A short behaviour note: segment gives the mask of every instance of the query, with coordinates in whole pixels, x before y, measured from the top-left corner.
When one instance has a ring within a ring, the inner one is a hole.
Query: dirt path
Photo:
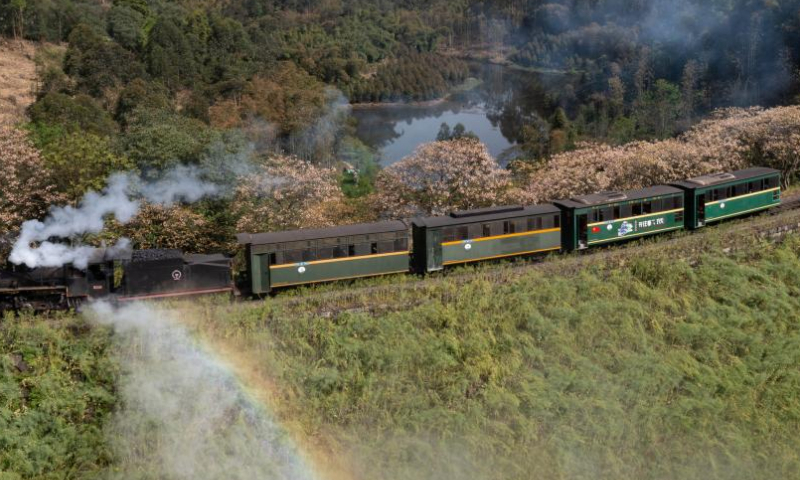
[[[0,125],[15,124],[26,119],[25,109],[34,101],[33,90],[36,79],[36,69],[34,61],[35,45],[30,42],[21,42],[10,40],[0,39]]]

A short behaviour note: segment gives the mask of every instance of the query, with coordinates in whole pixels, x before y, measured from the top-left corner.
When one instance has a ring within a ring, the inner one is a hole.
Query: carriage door
[[[578,249],[584,249],[588,247],[588,218],[587,214],[581,214],[577,216],[577,231]]]
[[[442,228],[435,228],[431,229],[427,229],[428,235],[427,267],[427,271],[433,271],[442,270],[443,266],[442,251]]]
[[[705,214],[706,194],[704,193],[696,197],[698,202],[697,209],[697,217],[696,226],[700,227],[705,225]]]

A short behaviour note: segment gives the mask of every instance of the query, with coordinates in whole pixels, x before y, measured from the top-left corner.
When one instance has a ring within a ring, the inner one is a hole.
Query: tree
[[[30,107],[29,112],[32,122],[47,125],[58,125],[66,131],[81,131],[102,136],[110,136],[115,134],[117,127],[110,115],[93,99],[87,95],[79,94],[74,97],[61,93],[52,92],[45,95]]]
[[[348,223],[346,218],[341,218],[344,197],[338,183],[338,176],[336,170],[322,168],[290,156],[274,156],[264,161],[253,174],[244,176],[239,184],[232,207],[239,218],[237,229],[244,232],[260,232],[304,228],[320,228]]]
[[[167,110],[152,110],[145,107],[139,107],[132,112],[128,118],[128,127],[121,139],[122,146],[125,153],[146,176],[153,172],[159,172],[181,163],[187,164],[197,163],[208,146],[213,142],[218,134],[201,122]]]
[[[675,132],[681,113],[681,93],[678,86],[660,78],[655,83],[654,88],[646,92],[637,106],[636,115],[638,124],[643,132],[659,138],[665,138],[670,136]]]
[[[101,191],[106,185],[106,181],[109,175],[115,172],[134,170],[135,166],[133,162],[127,158],[116,155],[108,138],[89,133],[76,132],[67,135],[46,146],[43,152],[45,163],[53,175],[54,180],[59,192],[64,193],[69,200],[77,200],[83,197],[84,193],[88,190]]]
[[[440,127],[439,131],[436,138],[437,141],[446,141],[452,139],[452,134],[450,128],[448,124],[443,122]]]
[[[147,16],[138,9],[122,4],[116,4],[110,10],[108,16],[108,32],[111,37],[128,50],[137,51],[141,49],[143,45],[145,37],[145,28]]]
[[[76,79],[78,89],[95,97],[100,97],[122,84],[129,83],[132,79],[145,76],[143,67],[135,55],[88,26],[81,24],[74,28],[69,37],[69,45],[65,58],[65,72]]]
[[[616,147],[596,144],[583,144],[577,150],[554,156],[528,183],[524,198],[527,202],[538,203],[601,191],[620,191],[667,183],[700,175],[734,170],[751,166],[769,166],[782,171],[784,186],[788,186],[800,172],[800,105],[767,110],[757,109],[730,109],[717,112],[711,118],[700,123],[677,139],[649,142],[639,141]]]
[[[115,119],[124,126],[127,125],[128,118],[136,109],[140,107],[151,110],[161,110],[168,111],[172,110],[172,106],[167,89],[161,83],[155,82],[148,82],[142,79],[134,79],[120,92],[115,111]]]
[[[149,72],[155,77],[163,81],[170,90],[176,90],[181,87],[190,85],[198,75],[198,67],[195,62],[195,53],[186,35],[171,17],[160,17],[151,30],[148,39],[145,49],[145,54]]]
[[[290,62],[282,62],[266,76],[256,76],[246,84],[240,101],[230,100],[220,101],[208,110],[212,125],[227,128],[242,126],[252,116],[272,123],[278,127],[280,136],[286,136],[297,133],[310,126],[312,122],[322,114],[326,105],[326,86]]]
[[[219,251],[221,246],[213,241],[215,226],[201,215],[184,206],[176,205],[168,207],[158,205],[146,204],[140,210],[134,218],[125,225],[121,225],[116,222],[108,229],[116,236],[123,236],[130,239],[134,247],[139,249],[162,248],[180,249],[186,252],[201,253],[209,253]]]
[[[509,172],[501,168],[489,153],[485,145],[472,138],[463,138],[442,142],[434,142],[422,145],[410,156],[390,166],[380,173],[377,180],[377,199],[378,207],[384,216],[394,218],[405,218],[417,215],[442,215],[452,210],[477,208],[510,202],[512,198],[512,187]]]
[[[9,127],[0,127],[0,166],[0,186],[0,239],[14,233],[25,220],[39,218],[45,214],[50,205],[63,201],[63,196],[58,192],[52,175],[36,149],[23,131]],[[3,250],[3,244],[8,242],[0,242],[0,250]],[[5,252],[0,252],[5,259]]]

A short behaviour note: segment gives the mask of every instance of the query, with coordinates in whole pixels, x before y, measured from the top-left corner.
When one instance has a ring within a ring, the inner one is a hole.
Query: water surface
[[[491,154],[504,163],[515,155],[515,147],[522,139],[522,129],[524,125],[543,121],[552,114],[553,102],[549,93],[558,84],[555,78],[494,65],[472,65],[472,75],[480,80],[479,85],[467,91],[453,93],[444,101],[422,103],[357,106],[353,107],[353,115],[358,122],[356,134],[361,141],[378,151],[383,166],[389,165],[412,153],[421,144],[435,140],[442,123],[447,123],[451,129],[459,123],[479,137],[487,146]]]

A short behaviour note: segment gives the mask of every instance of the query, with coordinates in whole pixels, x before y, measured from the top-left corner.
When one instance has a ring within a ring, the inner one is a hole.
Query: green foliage
[[[342,175],[341,185],[343,193],[349,198],[356,198],[363,197],[373,192],[375,188],[375,181],[380,168],[374,151],[359,140],[352,137],[347,137],[343,140],[340,150],[340,157],[348,166]]]
[[[153,76],[162,80],[169,88],[174,90],[192,84],[197,74],[197,67],[191,41],[184,33],[173,18],[163,17],[157,20],[149,34],[148,41],[144,51],[149,71]]]
[[[100,137],[93,134],[76,132],[67,135],[47,145],[42,151],[45,163],[52,173],[55,180],[58,191],[66,194],[70,200],[79,200],[87,190],[99,191],[106,186],[107,178],[113,173],[133,170],[135,166],[132,161],[115,153],[110,140],[106,137]]]
[[[154,82],[148,82],[142,79],[134,79],[121,91],[117,102],[115,113],[115,119],[123,125],[127,124],[128,116],[132,114],[136,109],[140,107],[152,110],[171,110],[172,106],[168,92],[162,84]]]
[[[800,279],[800,242],[796,238],[777,248],[755,243],[736,258],[709,253],[694,268],[684,261],[658,256],[635,260],[618,269],[591,268],[572,273],[542,275],[539,269],[492,284],[477,271],[474,279],[444,278],[419,288],[380,289],[379,297],[359,292],[346,298],[300,290],[302,301],[248,305],[227,316],[206,310],[200,328],[212,337],[238,340],[236,350],[272,371],[285,392],[283,417],[301,422],[316,438],[321,434],[352,456],[358,478],[532,478],[614,479],[711,479],[798,478],[800,463],[800,407],[796,401],[800,388]]]
[[[145,36],[146,14],[142,13],[141,9],[137,9],[132,6],[117,4],[109,11],[108,18],[108,32],[111,37],[123,47],[129,50],[134,51],[140,49],[144,42]]]
[[[66,131],[79,131],[104,136],[114,135],[117,127],[110,115],[93,99],[89,95],[79,94],[74,97],[61,93],[48,93],[29,108],[29,113],[32,123],[53,127],[57,126]]]
[[[116,379],[116,366],[109,357],[110,333],[108,329],[90,326],[80,319],[63,316],[52,318],[25,316],[18,318],[8,316],[0,320],[0,478],[10,479],[81,478],[100,472],[109,465],[110,457],[101,428],[115,404],[114,387]]]
[[[126,156],[132,160],[142,172],[161,171],[181,163],[197,163],[206,149],[215,139],[216,133],[202,122],[165,110],[152,110],[142,107],[133,111],[128,121],[128,127],[121,139],[123,150]]]
[[[371,102],[413,100],[428,100],[440,97],[447,93],[450,88],[465,81],[469,73],[466,63],[460,60],[431,53],[402,52],[397,59],[383,63],[379,66],[375,75],[365,79],[358,79],[349,86],[342,86],[354,102]]]
[[[144,76],[144,68],[135,55],[116,43],[86,25],[79,25],[73,29],[69,37],[69,46],[66,53],[64,71],[75,79],[78,89],[95,97],[99,97],[105,94],[108,89],[113,89],[136,78]]]

